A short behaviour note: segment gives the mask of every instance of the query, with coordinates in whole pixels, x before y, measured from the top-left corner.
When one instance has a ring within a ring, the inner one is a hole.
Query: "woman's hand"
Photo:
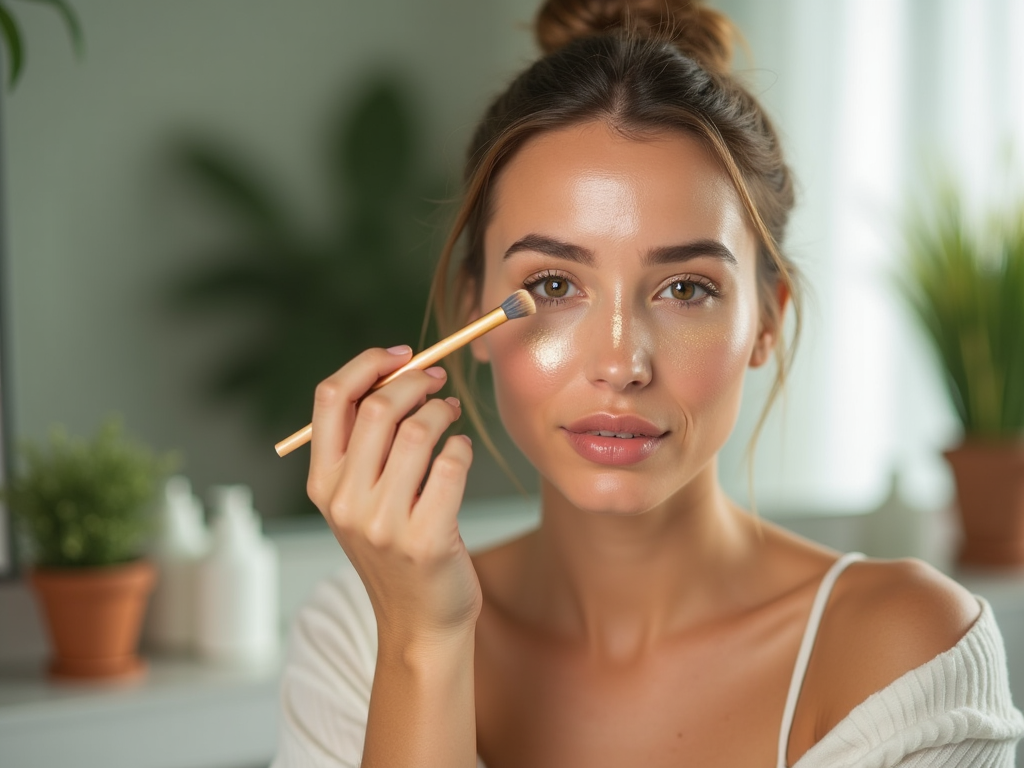
[[[375,382],[407,362],[411,355],[410,347],[366,350],[317,386],[312,420],[313,430],[307,492],[325,518],[364,583],[376,615],[380,642],[401,653],[472,634],[482,603],[480,584],[456,524],[472,454],[470,440],[463,435],[450,437],[431,466],[431,452],[445,429],[461,415],[458,399],[427,399],[442,388],[447,374],[439,367],[406,373],[374,393],[367,395]]]

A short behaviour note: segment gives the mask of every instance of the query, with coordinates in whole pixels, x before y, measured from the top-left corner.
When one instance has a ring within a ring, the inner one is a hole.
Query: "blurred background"
[[[220,481],[252,484],[258,507],[266,516],[316,511],[302,493],[301,475],[308,450],[283,461],[272,444],[309,421],[314,385],[370,344],[417,343],[437,241],[444,231],[445,211],[430,203],[454,195],[465,143],[485,100],[528,59],[530,4],[506,2],[226,2],[173,4],[99,1],[79,5],[87,52],[77,61],[57,15],[48,7],[16,2],[27,50],[24,75],[16,90],[4,94],[5,177],[7,193],[9,383],[12,427],[20,436],[39,437],[56,421],[75,433],[92,432],[106,412],[122,412],[129,430],[154,446],[178,448],[198,490]],[[362,186],[355,156],[386,161],[372,176],[390,175],[383,191]]]
[[[490,97],[534,56],[531,0],[354,3],[323,0],[169,3],[91,0],[78,6],[87,47],[79,61],[53,9],[15,0],[25,39],[25,71],[17,88],[2,95],[8,262],[5,300],[10,425],[18,435],[38,438],[56,421],[75,433],[92,432],[107,412],[121,412],[130,431],[159,448],[177,448],[197,489],[224,482],[250,483],[263,515],[314,512],[301,490],[305,451],[282,461],[271,444],[307,421],[314,384],[367,344],[417,343],[430,271],[452,207],[430,203],[454,197],[468,133]],[[1005,186],[1011,141],[1024,123],[1024,60],[1014,37],[1024,26],[1022,4],[1011,0],[819,3],[812,0],[718,0],[744,31],[750,50],[736,61],[779,124],[801,188],[787,246],[804,268],[811,289],[806,331],[784,405],[776,410],[759,444],[754,483],[761,509],[865,509],[884,499],[893,471],[904,473],[907,497],[922,506],[944,504],[952,487],[937,452],[957,438],[956,423],[925,345],[895,296],[889,273],[901,256],[900,215],[911,192],[938,164],[954,174],[977,202]],[[723,457],[723,481],[736,498],[749,500],[742,455],[764,399],[769,372],[752,374],[739,426]],[[515,491],[482,451],[470,482],[469,497]],[[384,189],[369,189],[353,157],[387,158]],[[519,474],[531,488],[535,479],[519,462]]]
[[[4,0],[17,14],[25,41],[25,68],[18,86],[0,92],[5,258],[3,302],[7,435],[41,438],[55,422],[78,434],[92,433],[109,412],[122,413],[129,432],[160,450],[177,449],[197,492],[219,483],[251,485],[257,509],[268,518],[316,513],[302,489],[308,448],[280,460],[272,445],[308,421],[315,384],[367,345],[418,344],[430,274],[449,221],[468,137],[489,99],[536,56],[530,25],[538,0],[288,0],[214,0],[162,4],[151,0],[83,0],[74,4],[84,29],[85,52],[78,58],[54,9],[36,3]],[[953,177],[976,215],[1016,192],[1024,141],[1024,4],[1016,0],[715,0],[747,37],[735,65],[776,119],[799,184],[799,201],[786,246],[804,269],[809,289],[804,334],[790,381],[757,446],[752,486],[763,515],[830,516],[869,511],[884,503],[897,476],[903,500],[917,510],[948,507],[954,486],[940,453],[960,440],[960,428],[929,346],[895,290],[893,275],[904,253],[903,213],[944,174]],[[751,502],[744,453],[771,382],[769,370],[751,372],[737,429],[721,456],[722,483],[740,502]],[[515,487],[481,449],[466,494],[474,502],[515,494]],[[536,478],[506,439],[497,442],[529,490]]]

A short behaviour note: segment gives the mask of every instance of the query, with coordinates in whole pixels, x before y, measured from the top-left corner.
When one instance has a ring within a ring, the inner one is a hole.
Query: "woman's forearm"
[[[474,635],[470,632],[443,641],[423,643],[391,641],[381,637],[369,709],[362,768],[477,768],[474,680]]]

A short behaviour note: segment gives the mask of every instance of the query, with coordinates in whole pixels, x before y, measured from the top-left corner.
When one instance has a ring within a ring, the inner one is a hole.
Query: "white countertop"
[[[150,668],[145,680],[134,685],[58,684],[46,680],[43,664],[0,668],[0,765],[11,768],[55,768],[67,766],[117,768],[183,768],[205,766],[212,768],[266,767],[276,750],[279,665],[275,663],[256,669],[234,671],[191,660],[149,658]]]

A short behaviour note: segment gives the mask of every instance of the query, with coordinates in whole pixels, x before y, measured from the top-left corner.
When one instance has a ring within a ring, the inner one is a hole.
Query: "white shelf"
[[[279,663],[251,669],[228,669],[191,660],[150,658],[150,669],[144,681],[129,685],[109,685],[53,683],[46,679],[42,664],[0,668],[0,765],[21,768],[57,768],[63,766],[103,766],[107,768],[242,768],[268,765],[276,748]]]

